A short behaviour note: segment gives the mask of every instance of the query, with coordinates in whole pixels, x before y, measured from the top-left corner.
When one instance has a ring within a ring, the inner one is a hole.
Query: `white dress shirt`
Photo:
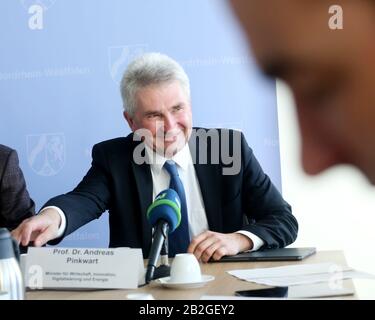
[[[188,144],[180,151],[170,159],[176,163],[178,172],[184,186],[186,196],[190,239],[191,239],[209,229],[204,204],[198,180],[196,174]],[[149,160],[153,183],[153,200],[162,191],[169,188],[170,180],[170,176],[165,168],[163,168],[164,164],[168,159],[155,152],[146,145],[146,156]],[[264,241],[256,235],[248,231],[242,230],[236,231],[251,239],[253,243],[253,247],[250,251],[258,250],[264,243]],[[57,210],[61,217],[61,223],[58,232],[57,238],[62,236],[66,227],[66,216],[60,208],[54,206],[50,206],[43,209],[40,214],[49,207]]]

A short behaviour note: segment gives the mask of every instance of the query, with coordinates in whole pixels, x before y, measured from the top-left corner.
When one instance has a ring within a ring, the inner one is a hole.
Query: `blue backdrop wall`
[[[252,59],[248,55],[244,40],[225,0],[1,0],[0,31],[1,49],[0,58],[0,142],[17,149],[29,190],[39,209],[50,197],[69,191],[79,182],[90,166],[92,146],[99,141],[125,135],[130,132],[122,117],[122,106],[119,89],[119,81],[128,62],[139,53],[150,51],[166,53],[183,65],[191,80],[193,119],[195,126],[238,128],[242,130],[260,162],[277,187],[281,186],[275,83],[264,79],[258,72]],[[108,243],[108,217],[105,213],[100,219],[90,223],[64,239],[60,246],[95,247],[106,247]]]

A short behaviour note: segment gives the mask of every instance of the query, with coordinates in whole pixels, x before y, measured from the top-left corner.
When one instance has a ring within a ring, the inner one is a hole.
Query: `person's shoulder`
[[[94,145],[93,149],[93,153],[97,153],[97,152],[106,154],[107,155],[117,156],[120,155],[132,154],[134,147],[133,135],[132,133],[125,137],[114,138],[109,140],[106,140],[98,143]]]
[[[13,152],[15,152],[15,150],[5,145],[0,144],[0,154],[5,155],[7,155]]]
[[[100,142],[94,145],[93,149],[100,150],[102,150],[107,153],[109,152],[114,153],[119,151],[123,152],[127,150],[130,150],[133,142],[133,135],[132,133],[125,137],[120,137],[107,140]]]
[[[13,163],[18,161],[18,156],[16,150],[13,149],[7,146],[3,145],[0,144],[0,162],[1,166],[4,166],[5,164],[10,162]]]
[[[5,171],[9,172],[14,170],[18,168],[19,164],[18,163],[18,156],[17,151],[7,146],[3,145],[0,144],[0,180]]]

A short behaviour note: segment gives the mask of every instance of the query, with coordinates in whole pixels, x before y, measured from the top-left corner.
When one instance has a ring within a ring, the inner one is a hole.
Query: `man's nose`
[[[164,131],[167,132],[175,128],[176,122],[174,116],[168,113],[168,114],[165,115],[164,120]]]

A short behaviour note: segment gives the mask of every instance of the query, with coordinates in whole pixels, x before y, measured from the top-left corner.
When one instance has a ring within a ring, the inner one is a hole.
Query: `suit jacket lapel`
[[[149,164],[145,163],[139,165],[134,162],[134,159],[132,159],[132,166],[135,178],[140,204],[141,212],[140,211],[142,225],[143,239],[143,248],[150,248],[152,240],[152,234],[150,225],[147,219],[147,210],[152,202],[153,188],[151,172]]]
[[[219,164],[211,164],[209,159],[211,155],[210,152],[211,148],[209,144],[207,144],[207,164],[203,163],[199,163],[199,150],[198,145],[199,143],[193,129],[193,133],[189,141],[189,146],[198,180],[204,203],[209,229],[213,231],[222,232],[223,228],[222,227],[221,196],[221,170]]]

